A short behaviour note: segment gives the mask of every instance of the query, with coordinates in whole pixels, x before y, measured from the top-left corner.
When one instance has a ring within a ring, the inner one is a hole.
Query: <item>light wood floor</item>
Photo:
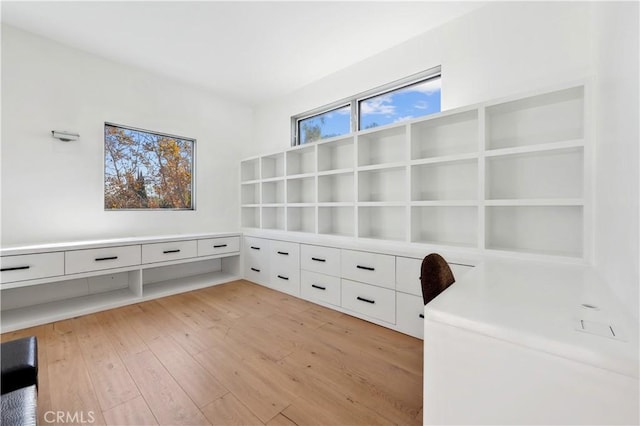
[[[129,425],[157,424],[270,425],[341,425],[422,424],[422,341],[245,281],[237,281],[227,284],[1,335],[4,341],[28,335],[37,335],[39,344],[39,384],[38,407],[41,425],[49,424],[45,415],[49,411],[69,413],[79,422],[94,419],[94,424]]]

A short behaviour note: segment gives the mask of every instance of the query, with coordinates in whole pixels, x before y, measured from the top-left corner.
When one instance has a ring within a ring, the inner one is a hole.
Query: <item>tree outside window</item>
[[[105,123],[105,190],[104,205],[106,210],[129,209],[178,209],[193,210],[193,171],[195,140]]]

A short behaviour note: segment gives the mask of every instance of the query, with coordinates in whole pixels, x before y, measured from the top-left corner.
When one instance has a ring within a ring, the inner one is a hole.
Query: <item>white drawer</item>
[[[328,247],[309,245],[301,245],[301,269],[334,276],[340,276],[340,249]]]
[[[278,265],[278,267],[283,267],[291,269],[300,269],[300,245],[297,243],[285,242],[283,241],[271,240],[269,249],[270,255],[270,262],[272,266]]]
[[[197,241],[197,250],[198,256],[207,256],[235,252],[239,252],[240,242],[239,237],[225,237],[221,238],[203,239]]]
[[[396,290],[407,293],[422,296],[420,277],[421,273],[421,267],[423,259],[398,257],[396,259]],[[472,269],[474,266],[455,264],[450,263],[449,265],[456,280]]]
[[[421,339],[423,338],[424,330],[424,306],[422,296],[416,296],[398,292],[396,295],[396,324],[398,328],[402,332]]]
[[[177,241],[164,243],[142,244],[142,264],[152,263],[191,258],[197,257],[197,240],[190,240],[186,241]]]
[[[274,289],[280,291],[296,296],[300,296],[300,270],[298,269],[279,268],[275,265],[271,265],[270,271],[271,269],[269,287]]]
[[[346,250],[341,250],[341,276],[348,279],[372,284],[393,289],[395,288],[395,256],[366,252]]]
[[[243,246],[244,260],[244,277],[248,280],[261,284],[268,285],[269,281],[269,272],[268,268],[269,262],[269,254],[268,250],[269,246],[269,241],[264,239],[260,239],[249,237],[245,237]]]
[[[259,284],[268,285],[269,281],[269,277],[268,268],[259,264],[253,263],[245,263],[245,270],[244,277],[248,280]]]
[[[267,252],[269,247],[269,240],[260,238],[250,237],[244,237],[244,249],[252,249],[257,252]]]
[[[338,306],[340,306],[341,296],[341,289],[340,278],[332,276],[304,270],[301,270],[301,296],[309,300],[315,300],[320,301]]]
[[[52,253],[46,253],[25,255],[7,256],[0,257],[0,263],[2,271],[0,273],[0,283],[5,283],[35,279],[64,275],[64,252],[56,252]]]
[[[342,302],[341,300],[342,307],[355,312],[393,324],[395,323],[395,314],[396,302],[395,300],[396,292],[392,290],[348,280],[342,279],[341,284]]]
[[[65,270],[66,274],[70,274],[87,272],[138,265],[141,263],[141,245],[132,245],[130,246],[119,246],[107,248],[69,251],[65,252]]]

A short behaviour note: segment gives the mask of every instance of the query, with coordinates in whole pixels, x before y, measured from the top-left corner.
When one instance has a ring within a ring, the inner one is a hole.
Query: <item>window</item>
[[[362,130],[400,122],[439,112],[441,108],[441,75],[440,66],[397,81],[311,111],[292,117],[292,145],[304,144],[349,133],[354,130]]]
[[[351,106],[347,105],[342,107],[300,120],[298,122],[298,133],[300,140],[300,144],[304,144],[310,142],[341,135],[351,132]]]
[[[104,200],[105,210],[136,209],[164,209],[193,210],[195,139],[181,137],[137,129],[109,123],[105,123],[104,133],[105,143]]]
[[[428,80],[397,89],[359,101],[359,124],[358,128],[361,130],[408,120],[433,113],[440,112],[440,89],[441,83],[440,78],[433,78]]]

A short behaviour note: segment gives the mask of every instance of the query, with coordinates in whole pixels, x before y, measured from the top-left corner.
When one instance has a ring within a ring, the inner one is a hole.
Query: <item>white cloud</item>
[[[429,105],[426,101],[422,100],[420,101],[419,101],[413,105],[413,108],[417,109],[424,110],[428,109]]]
[[[362,115],[374,114],[385,115],[395,115],[395,111],[396,105],[390,104],[392,101],[392,96],[388,95],[384,95],[370,99],[369,99],[361,103],[361,107],[360,111]]]
[[[408,116],[403,116],[395,119],[393,122],[394,123],[400,122],[412,119],[415,117],[411,115],[406,115]]]

